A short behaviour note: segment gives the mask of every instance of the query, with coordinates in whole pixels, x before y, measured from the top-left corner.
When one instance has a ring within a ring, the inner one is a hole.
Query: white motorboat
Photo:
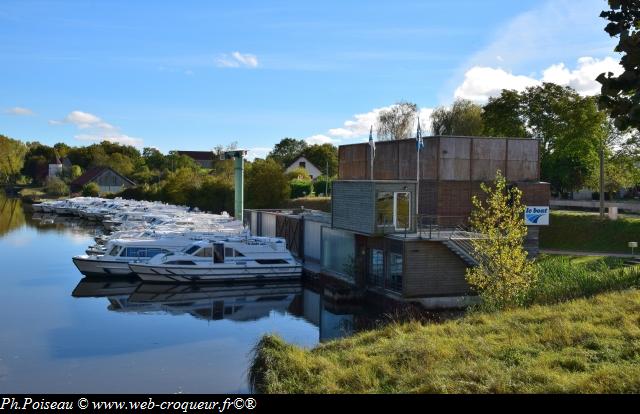
[[[179,252],[157,255],[145,263],[133,262],[129,264],[131,271],[139,276],[143,281],[156,282],[212,282],[224,280],[251,280],[300,278],[302,267],[286,248],[285,240],[281,238],[257,237],[230,237],[211,242],[205,241],[195,242],[187,248]]]

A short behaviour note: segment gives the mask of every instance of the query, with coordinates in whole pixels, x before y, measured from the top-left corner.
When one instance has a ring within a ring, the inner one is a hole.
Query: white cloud
[[[571,70],[563,62],[554,64],[543,70],[542,77],[538,78],[532,76],[516,75],[499,68],[474,66],[465,73],[463,82],[454,92],[455,98],[462,98],[485,103],[489,97],[498,96],[502,89],[512,89],[521,91],[530,86],[535,86],[545,82],[551,82],[571,87],[581,94],[587,96],[596,94],[600,92],[600,85],[595,79],[600,73],[611,72],[618,74],[622,73],[622,68],[617,61],[610,57],[599,59],[591,57],[582,57],[578,59],[576,68]]]
[[[33,111],[27,108],[19,107],[12,107],[14,108],[7,109],[6,112],[7,114],[19,116],[27,116],[34,115]]]
[[[232,68],[245,67],[250,68],[254,68],[258,67],[259,63],[257,56],[252,54],[243,54],[237,51],[230,54],[224,54],[220,55],[216,61],[217,66],[221,67]]]
[[[347,139],[368,135],[371,127],[375,127],[379,113],[392,107],[392,105],[386,107],[376,108],[368,112],[354,115],[352,118],[344,122],[342,127],[330,129],[327,133],[334,137],[346,138]]]
[[[112,135],[92,134],[83,134],[75,135],[74,138],[81,141],[98,142],[107,141],[124,145],[129,145],[139,147],[143,146],[143,141],[141,138],[137,138],[122,134],[117,133]]]
[[[257,158],[266,158],[267,154],[273,149],[269,147],[254,147],[249,149],[245,158],[251,161],[255,160]]]
[[[332,144],[337,144],[340,140],[321,134],[317,134],[312,136],[311,136],[304,139],[309,145],[313,145]]]
[[[502,89],[514,89],[520,91],[530,86],[540,85],[540,81],[527,76],[515,75],[499,68],[483,67],[476,66],[470,69],[465,73],[464,80],[460,86],[454,91],[454,97],[472,100],[482,102],[487,101],[490,96],[495,96],[499,95]]]
[[[73,136],[74,138],[81,141],[100,142],[104,140],[125,145],[130,145],[139,147],[143,145],[143,139],[137,138],[121,133],[118,127],[106,122],[96,115],[78,110],[74,110],[61,120],[51,120],[48,122],[52,125],[72,124],[84,133]]]
[[[570,86],[582,95],[595,95],[600,93],[601,85],[594,80],[598,75],[604,72],[613,72],[615,76],[621,74],[623,69],[617,61],[610,57],[599,60],[592,57],[582,57],[578,59],[577,69],[573,70],[569,70],[563,63],[549,66],[543,73],[542,81],[555,83]]]

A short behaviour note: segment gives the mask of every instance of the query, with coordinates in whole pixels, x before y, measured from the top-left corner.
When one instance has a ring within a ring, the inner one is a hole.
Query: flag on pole
[[[372,155],[372,159],[375,154],[375,141],[373,140],[372,129],[372,125],[370,129],[369,140],[369,144],[371,148]]]
[[[421,132],[420,121],[418,117],[417,131],[416,138],[416,147],[418,152],[420,151],[424,148],[424,144],[422,136],[422,130]]]

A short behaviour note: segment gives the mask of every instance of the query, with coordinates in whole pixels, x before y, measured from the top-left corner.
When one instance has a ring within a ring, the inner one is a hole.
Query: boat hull
[[[86,256],[77,256],[73,258],[73,262],[81,273],[87,276],[95,276],[99,277],[110,276],[116,276],[120,277],[125,276],[132,276],[134,275],[130,268],[128,262],[108,261],[99,260]]]
[[[298,265],[294,266],[262,267],[241,267],[197,268],[193,266],[157,266],[142,264],[129,264],[131,271],[144,281],[149,282],[171,282],[175,283],[210,282],[226,281],[259,280],[271,279],[276,280],[295,279],[301,277],[302,267]]]

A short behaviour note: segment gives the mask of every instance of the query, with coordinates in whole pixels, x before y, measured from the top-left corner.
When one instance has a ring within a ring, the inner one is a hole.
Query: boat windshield
[[[192,245],[192,246],[188,248],[188,249],[184,251],[187,254],[191,254],[196,251],[199,247],[198,245]]]

